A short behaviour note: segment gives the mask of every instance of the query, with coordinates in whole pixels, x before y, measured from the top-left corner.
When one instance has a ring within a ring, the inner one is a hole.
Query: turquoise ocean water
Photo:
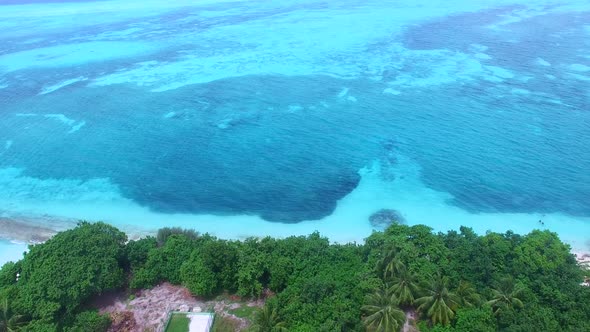
[[[527,232],[534,228],[555,230],[576,250],[589,250],[590,218],[590,6],[587,1],[434,1],[430,0],[372,1],[101,1],[95,2],[17,1],[0,6],[0,218],[58,230],[70,227],[79,219],[108,221],[137,236],[164,226],[184,226],[226,238],[269,235],[284,236],[318,231],[338,242],[363,240],[374,228],[368,218],[381,209],[396,209],[409,224],[424,223],[442,232],[466,224],[482,234],[485,230]],[[10,244],[2,242],[0,263],[9,259]],[[2,238],[18,238],[3,231]]]

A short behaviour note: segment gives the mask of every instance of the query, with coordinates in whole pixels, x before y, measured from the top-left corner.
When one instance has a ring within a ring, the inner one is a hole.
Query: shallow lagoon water
[[[10,261],[16,261],[22,258],[23,253],[27,250],[27,245],[22,243],[11,242],[3,240],[0,240],[0,265]]]
[[[306,234],[316,230],[338,242],[360,241],[372,232],[369,216],[383,208],[398,210],[410,224],[423,223],[441,231],[469,225],[482,234],[485,230],[526,232],[541,227],[556,231],[577,250],[588,250],[587,236],[590,232],[590,118],[590,6],[581,1],[566,1],[558,5],[543,1],[452,2],[443,4],[381,1],[328,3],[315,1],[255,2],[210,2],[199,5],[102,1],[0,6],[0,104],[0,217],[35,219],[45,227],[62,229],[77,219],[106,220],[135,235],[149,234],[161,226],[179,225],[231,239],[250,236]]]

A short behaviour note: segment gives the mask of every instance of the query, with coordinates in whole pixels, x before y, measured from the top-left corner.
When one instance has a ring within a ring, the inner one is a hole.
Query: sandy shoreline
[[[0,216],[0,240],[6,240],[12,242],[32,244],[45,242],[56,234],[62,231],[74,228],[80,220],[64,219],[46,216],[40,217],[4,217]],[[127,234],[129,240],[136,240],[151,235],[155,235],[155,231],[140,230],[138,229],[121,227],[114,225],[119,228]]]
[[[6,239],[12,241],[31,243],[38,243],[46,241],[58,232],[57,230],[41,226],[35,222],[30,220],[14,219],[12,218],[0,217],[0,238]]]
[[[589,269],[590,269],[590,252],[583,252],[577,251],[573,251],[571,252],[575,255],[576,259],[580,265],[584,266]]]

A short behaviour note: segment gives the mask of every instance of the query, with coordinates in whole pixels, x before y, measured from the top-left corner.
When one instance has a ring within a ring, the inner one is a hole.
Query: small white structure
[[[215,314],[210,312],[195,312],[170,311],[168,314],[168,318],[165,323],[158,328],[157,332],[162,332],[167,330],[171,320],[174,315],[180,315],[184,316],[189,319],[189,323],[187,332],[208,332],[211,330],[214,320]],[[195,307],[195,308],[202,309],[199,307]]]
[[[190,320],[189,328],[189,332],[209,332],[212,326],[214,318],[214,314],[210,313],[187,313],[187,316]]]

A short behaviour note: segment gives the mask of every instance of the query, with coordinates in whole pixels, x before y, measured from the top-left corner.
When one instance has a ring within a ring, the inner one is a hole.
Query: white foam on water
[[[338,98],[342,98],[346,96],[348,93],[349,92],[349,88],[343,88],[338,94]]]
[[[39,94],[41,95],[50,93],[72,84],[83,81],[85,81],[89,78],[85,77],[81,76],[81,77],[74,78],[62,81],[53,85],[45,86]]]
[[[92,37],[91,39],[94,40],[109,40],[115,38],[117,39],[122,38],[127,38],[134,35],[144,31],[144,29],[137,27],[131,27],[133,28],[128,28],[123,30],[113,31],[109,31],[103,32]]]
[[[71,126],[71,128],[68,132],[68,134],[74,133],[78,131],[84,126],[86,125],[86,121],[81,121],[76,124]]]
[[[551,65],[552,64],[547,61],[541,58],[537,58],[535,61],[535,63],[536,65],[550,67]]]
[[[200,48],[189,47],[177,56],[155,63],[142,62],[117,72],[108,72],[94,79],[91,84],[99,86],[132,82],[137,85],[149,87],[151,91],[158,92],[175,89],[190,84],[204,83],[229,77],[249,75],[277,74],[282,75],[326,75],[347,79],[361,76],[379,79],[385,71],[407,63],[415,63],[431,73],[400,73],[393,85],[409,87],[417,87],[483,78],[500,82],[507,78],[502,71],[491,68],[483,68],[480,62],[491,59],[485,52],[487,46],[474,44],[471,48],[475,54],[465,54],[444,49],[424,51],[406,49],[400,44],[393,43],[388,50],[374,50],[372,44],[402,33],[407,26],[417,22],[458,12],[474,11],[486,8],[485,4],[475,2],[463,3],[447,3],[443,6],[420,6],[414,1],[399,1],[392,7],[375,1],[353,9],[340,6],[326,10],[303,9],[243,22],[213,26],[196,34],[192,32],[180,31],[171,36],[169,42],[175,44],[199,44]],[[367,28],[359,29],[350,22],[364,22]],[[217,49],[216,41],[224,40],[229,45]],[[202,50],[215,47],[215,52]],[[258,2],[255,6],[268,6]]]
[[[530,91],[526,89],[517,88],[513,88],[509,91],[513,94],[520,95],[529,95],[531,93]]]
[[[13,144],[13,140],[6,140],[4,145],[4,149],[2,152],[0,149],[0,155],[1,155],[7,151],[11,148]]]
[[[362,52],[350,53],[344,49],[325,50],[334,54],[344,52],[354,65],[348,65],[335,61],[329,62],[325,61],[326,53],[301,54],[295,57],[280,57],[278,52],[269,45],[267,49],[264,45],[247,51],[241,49],[213,56],[185,55],[168,62],[140,62],[130,68],[100,76],[92,80],[90,86],[101,86],[133,82],[138,85],[151,87],[151,91],[158,92],[175,89],[190,84],[204,83],[229,77],[265,74],[298,75],[308,75],[319,74],[348,79],[371,73],[380,78],[385,68],[397,65],[391,62],[393,57],[399,63],[413,63],[416,68],[413,72],[401,72],[390,84],[397,87],[421,87],[482,79],[499,82],[516,77],[513,73],[506,69],[494,66],[484,66],[479,62],[489,59],[480,53],[474,55],[446,50],[409,50],[398,44],[394,44],[385,52],[369,56]],[[349,91],[344,87],[337,96],[344,98]]]
[[[293,104],[288,106],[287,112],[292,113],[296,113],[301,111],[305,108],[304,107],[298,104]]]
[[[570,78],[571,78],[582,81],[590,81],[590,76],[582,75],[580,74],[568,73],[566,76]]]
[[[69,126],[72,126],[75,122],[75,120],[69,118],[63,114],[47,114],[43,116],[47,118],[55,119]]]
[[[489,60],[493,58],[489,55],[484,53],[477,53],[473,55],[475,56],[474,57],[481,60]]]
[[[86,121],[80,121],[76,124],[76,120],[69,118],[63,114],[45,114],[44,117],[47,118],[54,119],[70,127],[68,134],[74,133],[78,131],[84,126],[86,125]],[[32,114],[28,116],[34,116],[36,115]]]
[[[400,58],[412,63],[413,71],[403,72],[400,71],[394,80],[388,83],[395,90],[402,90],[406,88],[425,87],[448,84],[464,81],[469,81],[480,79],[493,80],[499,82],[505,81],[506,77],[499,76],[507,71],[502,68],[482,65],[479,59],[472,55],[459,52],[452,52],[448,50],[407,50],[397,46],[396,51],[400,53]]]
[[[213,3],[221,3],[230,0],[199,0],[197,4],[192,0],[180,0],[172,1],[150,0],[141,1],[137,0],[127,0],[123,1],[112,0],[108,1],[60,2],[15,5],[3,5],[0,11],[0,35],[4,34],[9,38],[37,39],[39,34],[52,34],[68,32],[73,30],[80,31],[89,27],[96,28],[97,26],[106,27],[112,24],[123,23],[128,23],[129,21],[146,19],[191,6],[201,6]],[[23,22],[27,24],[26,29],[22,29]],[[111,38],[120,37],[115,33]],[[88,40],[94,39],[88,36]]]
[[[492,73],[492,75],[498,77],[502,79],[510,79],[515,77],[515,74],[509,70],[500,67],[494,66],[484,66],[484,68]]]
[[[571,70],[578,72],[586,72],[590,71],[590,66],[588,66],[581,64],[572,64],[567,67],[570,71]]]
[[[177,113],[173,111],[169,112],[163,115],[163,117],[169,119],[167,118],[172,118],[177,115]]]
[[[526,3],[526,8],[513,10],[508,14],[500,15],[503,19],[485,27],[494,30],[499,30],[510,31],[510,24],[518,23],[523,21],[534,17],[548,14],[547,7],[542,4],[538,2],[536,4]],[[563,10],[557,6],[551,10],[554,11],[558,11]]]
[[[5,19],[12,18],[41,17],[59,17],[73,15],[79,15],[90,14],[94,15],[107,13],[111,16],[114,14],[128,13],[132,15],[139,14],[138,16],[144,16],[144,10],[173,10],[179,7],[186,7],[195,4],[193,0],[179,0],[172,2],[164,2],[157,0],[127,0],[125,1],[112,0],[108,1],[93,1],[73,3],[49,3],[18,5],[5,5],[0,13],[0,17]],[[198,5],[203,5],[227,2],[231,0],[200,0]],[[128,16],[117,16],[112,19],[119,20],[128,18]],[[83,22],[70,22],[73,24],[78,24]]]
[[[44,38],[31,38],[21,41],[22,44],[32,44],[44,41],[46,39]]]
[[[472,51],[478,53],[487,51],[489,48],[488,46],[480,44],[470,44],[469,47],[470,51]]]
[[[155,47],[146,42],[126,42],[104,41],[95,41],[91,42],[86,42],[37,48],[8,54],[0,55],[0,71],[9,72],[24,69],[38,67],[69,67],[92,62],[96,62],[148,54],[155,50]]]
[[[383,93],[388,94],[395,95],[399,95],[402,93],[398,90],[396,90],[391,88],[387,88],[383,90]]]
[[[132,82],[139,86],[149,86],[154,93],[176,89],[191,84],[205,83],[230,77],[250,75],[265,74],[302,75],[316,73],[311,65],[302,63],[287,59],[279,63],[262,63],[259,56],[254,53],[241,52],[236,54],[220,54],[216,56],[206,57],[184,56],[168,62],[144,62],[135,64],[132,68],[107,74],[96,78],[88,85],[93,86],[103,86],[117,84],[126,84]]]
[[[219,129],[225,129],[229,128],[234,120],[233,118],[227,118],[218,122],[216,125]]]

